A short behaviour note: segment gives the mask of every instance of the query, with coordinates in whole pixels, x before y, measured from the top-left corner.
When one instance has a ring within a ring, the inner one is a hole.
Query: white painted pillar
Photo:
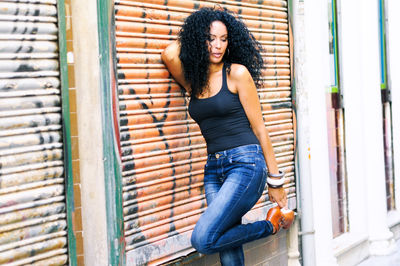
[[[81,184],[82,218],[85,265],[108,265],[108,257],[106,213],[103,153],[103,142],[101,110],[99,56],[98,37],[97,4],[97,0],[88,0],[84,1],[76,0],[71,0],[72,14],[72,20],[74,40],[75,75],[78,122],[80,168]]]
[[[387,4],[386,14],[388,19],[387,26],[387,45],[388,49],[387,53],[389,69],[389,84],[392,96],[392,115],[393,137],[394,161],[395,185],[395,199],[396,209],[400,211],[400,136],[400,71],[400,33],[399,29],[400,23],[400,17],[398,13],[400,9],[400,2],[397,0],[386,0]]]
[[[337,265],[336,260],[333,255],[330,190],[329,165],[328,149],[326,92],[330,82],[329,67],[328,11],[326,2],[318,0],[300,1],[296,0],[293,4],[294,10],[294,27],[296,86],[296,91],[298,130],[298,151],[300,190],[300,201],[303,262],[304,266],[315,265]]]
[[[298,219],[295,219],[295,220],[289,229],[287,235],[288,256],[288,266],[301,266],[299,260],[300,254],[299,249],[298,236],[299,228],[298,223],[299,225]]]
[[[364,164],[366,185],[368,197],[366,203],[368,207],[368,226],[370,245],[370,255],[386,255],[393,251],[394,246],[393,235],[388,228],[387,223],[386,191],[385,186],[385,171],[382,120],[382,108],[380,90],[380,60],[378,2],[375,0],[358,0],[358,9],[361,13],[360,19],[361,25],[361,46],[360,44],[362,81],[360,84],[362,87],[362,107],[363,115],[365,120],[363,130],[364,128],[365,166]]]
[[[369,119],[365,116],[363,108],[363,99],[365,89],[362,84],[363,78],[361,68],[363,63],[362,58],[363,54],[360,48],[362,45],[362,32],[359,30],[367,25],[362,26],[360,7],[361,3],[357,1],[349,1],[343,0],[338,8],[338,22],[340,30],[338,31],[340,61],[341,87],[343,94],[345,119],[345,139],[348,193],[349,228],[351,234],[357,235],[361,238],[368,236],[368,217],[367,215],[369,208],[367,204],[367,188],[366,177],[367,173],[365,165],[365,154],[368,150],[365,146],[365,138],[364,134],[365,128],[364,124],[369,122]],[[379,87],[374,88],[379,93]],[[382,125],[378,129],[382,131]],[[377,34],[374,38],[378,38]]]

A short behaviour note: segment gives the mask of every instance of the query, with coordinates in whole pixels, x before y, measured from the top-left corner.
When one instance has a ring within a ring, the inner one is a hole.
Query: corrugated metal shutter
[[[0,265],[23,265],[27,264],[42,265],[62,265],[67,263],[67,230],[64,182],[63,149],[61,123],[61,105],[57,39],[58,37],[56,0],[11,0],[0,2]]]
[[[124,228],[128,263],[140,265],[149,262],[162,262],[172,258],[186,254],[191,251],[189,236],[196,222],[206,206],[203,190],[203,169],[206,158],[206,146],[198,127],[188,114],[187,109],[189,98],[183,96],[178,85],[172,80],[162,62],[160,56],[161,51],[176,37],[184,18],[200,7],[219,4],[239,14],[265,49],[264,56],[267,67],[264,71],[265,86],[259,91],[264,117],[272,139],[279,165],[287,174],[286,188],[290,197],[291,207],[295,207],[294,158],[294,135],[292,111],[290,79],[289,32],[287,15],[287,1],[272,0],[224,1],[185,1],[171,0],[123,1],[115,0],[116,36],[120,126],[122,158]],[[261,208],[269,204],[266,192],[255,208]]]

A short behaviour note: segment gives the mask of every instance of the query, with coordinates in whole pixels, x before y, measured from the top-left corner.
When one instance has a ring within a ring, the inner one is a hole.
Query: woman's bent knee
[[[195,228],[192,234],[191,239],[191,243],[194,248],[199,252],[203,254],[209,254],[216,253],[212,251],[212,243],[211,243],[208,241],[209,237],[208,235],[200,232]]]

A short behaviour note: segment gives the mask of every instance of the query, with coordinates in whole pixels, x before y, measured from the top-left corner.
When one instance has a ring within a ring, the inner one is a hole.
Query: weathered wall
[[[108,265],[108,251],[105,197],[105,186],[104,181],[102,123],[101,112],[100,80],[98,39],[97,0],[78,1],[80,0],[71,0],[72,25],[74,56],[75,85],[76,101],[77,129],[78,129],[76,142],[78,142],[79,158],[79,169],[81,189],[82,223],[84,250],[84,259],[85,265]],[[74,146],[76,152],[78,147]]]

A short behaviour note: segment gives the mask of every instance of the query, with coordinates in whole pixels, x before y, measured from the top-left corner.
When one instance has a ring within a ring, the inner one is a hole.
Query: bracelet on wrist
[[[278,189],[283,187],[283,185],[277,186],[272,185],[268,184],[268,188]]]
[[[279,174],[272,174],[268,172],[267,181],[268,186],[272,188],[279,188],[283,187],[284,181],[284,172],[280,171],[279,170]]]
[[[273,179],[269,177],[267,177],[267,183],[269,187],[278,188],[282,187],[284,183],[284,178],[278,179]]]
[[[277,174],[273,174],[269,172],[268,173],[268,177],[276,178],[280,178],[280,179],[284,177],[284,172],[279,170],[279,173]]]

